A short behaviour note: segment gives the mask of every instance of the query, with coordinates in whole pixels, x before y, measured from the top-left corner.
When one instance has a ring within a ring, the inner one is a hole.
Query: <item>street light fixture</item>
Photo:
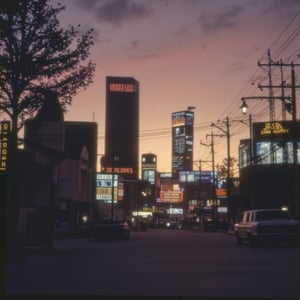
[[[240,107],[241,110],[244,115],[246,114],[249,107],[248,106],[245,100],[246,99],[242,99],[242,105]]]

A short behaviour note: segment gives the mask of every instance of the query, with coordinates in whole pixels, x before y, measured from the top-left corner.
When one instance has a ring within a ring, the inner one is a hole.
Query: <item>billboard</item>
[[[179,171],[179,182],[184,183],[199,183],[204,181],[213,182],[213,171]],[[215,172],[215,176],[217,176],[217,172]]]
[[[166,202],[175,203],[182,202],[183,200],[183,192],[181,191],[160,191],[160,198],[159,202]]]
[[[277,121],[273,122],[265,122],[253,123],[253,138],[254,140],[263,139],[268,139],[272,138],[277,139],[283,138],[287,139],[291,139],[292,138],[293,126],[293,122],[289,121]],[[297,134],[297,136],[299,136],[300,130],[300,122],[297,122],[296,128]]]
[[[115,204],[118,200],[122,200],[123,190],[121,185],[119,189],[119,179],[117,174],[110,174],[96,173],[96,200],[101,200],[105,202],[112,202],[112,193],[114,190],[114,195],[113,199]]]

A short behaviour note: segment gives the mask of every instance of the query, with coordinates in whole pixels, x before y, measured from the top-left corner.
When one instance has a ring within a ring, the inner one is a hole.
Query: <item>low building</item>
[[[56,224],[64,223],[66,232],[76,232],[81,222],[94,218],[92,214],[95,203],[95,183],[97,148],[97,124],[93,122],[70,122],[64,121],[63,113],[59,102],[56,96],[50,94],[35,118],[26,122],[24,136],[24,150],[20,150],[19,156],[17,189],[23,192],[18,202],[21,209],[19,226],[23,229],[23,241],[30,243],[51,243],[51,236]],[[49,241],[45,241],[44,236],[49,237]],[[30,168],[30,176],[27,175]]]
[[[292,121],[277,121],[275,122],[262,122],[252,124],[252,128],[253,136],[249,139],[240,141],[239,154],[240,176],[241,210],[265,208],[279,208],[286,206],[290,210],[294,217],[299,218],[300,214],[300,200],[299,196],[300,176],[300,149],[299,145],[300,139],[300,122],[297,122],[294,127]]]

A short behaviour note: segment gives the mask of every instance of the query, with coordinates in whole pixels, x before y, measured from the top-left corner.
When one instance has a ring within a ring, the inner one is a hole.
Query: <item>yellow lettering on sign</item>
[[[260,132],[261,135],[281,134],[282,134],[290,132],[289,131],[289,129],[284,127],[281,122],[268,122],[270,123],[265,123],[265,125],[263,129]]]
[[[8,153],[8,144],[9,140],[8,139],[10,128],[10,123],[5,121],[3,122],[1,122],[1,126],[0,145],[1,152],[0,153],[0,171],[6,171],[7,167]]]

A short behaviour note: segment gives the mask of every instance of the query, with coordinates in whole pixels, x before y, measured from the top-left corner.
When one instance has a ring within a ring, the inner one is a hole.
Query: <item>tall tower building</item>
[[[193,167],[193,138],[194,116],[194,111],[189,110],[172,113],[172,170],[173,176],[178,176],[178,171],[192,171]]]
[[[138,137],[139,133],[139,82],[131,77],[106,77],[106,112],[105,145],[105,155],[101,161],[102,172],[107,173],[113,173],[118,174],[125,179],[130,179],[137,180],[139,171],[139,141]]]
[[[155,185],[156,181],[157,161],[157,156],[154,154],[150,153],[146,153],[142,155],[142,180],[144,180],[148,181],[151,185]]]

